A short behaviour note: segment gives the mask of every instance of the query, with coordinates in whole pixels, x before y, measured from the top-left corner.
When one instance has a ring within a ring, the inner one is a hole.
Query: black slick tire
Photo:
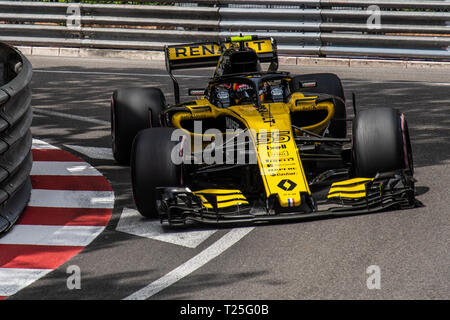
[[[165,99],[163,94],[159,88],[125,88],[114,91],[111,101],[111,132],[113,156],[118,163],[125,165],[129,165],[131,148],[133,140],[139,131],[151,127],[160,127],[159,113],[165,108]]]
[[[373,177],[380,172],[387,172],[404,169],[407,169],[410,174],[413,175],[413,163],[411,146],[406,118],[396,110],[391,108],[384,107],[359,111],[355,119],[353,125],[353,158],[355,175],[359,177]]]
[[[346,116],[345,96],[340,78],[336,75],[331,73],[320,73],[318,74],[312,74],[298,75],[292,78],[290,85],[291,92],[320,93],[333,95],[339,97],[342,101],[335,98],[335,110],[334,119],[342,119],[340,120],[332,120],[328,129],[331,137],[340,138],[345,138],[347,131],[347,125],[345,120]],[[318,84],[314,87],[303,88],[300,83],[309,82],[315,81]]]
[[[131,157],[131,171],[133,198],[138,211],[145,217],[154,218],[158,217],[156,205],[156,187],[177,187],[182,185],[181,172],[181,164],[175,162],[180,162],[180,158],[172,159],[172,154],[177,157],[177,151],[176,146],[181,143],[177,141],[171,141],[174,128],[169,128],[162,127],[158,128],[151,128],[140,131],[135,138],[132,146]]]

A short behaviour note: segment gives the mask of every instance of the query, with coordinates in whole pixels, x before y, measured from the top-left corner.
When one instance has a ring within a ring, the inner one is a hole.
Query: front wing
[[[401,209],[412,208],[416,206],[414,183],[415,179],[404,171],[395,171],[397,172],[382,173],[371,179],[357,178],[336,182],[327,187],[325,195],[317,195],[313,193],[306,211],[304,206],[294,208],[290,211],[277,212],[264,206],[253,204],[238,190],[227,190],[223,189],[192,191],[188,188],[158,188],[158,209],[161,222],[167,221],[171,225],[185,224],[188,220],[209,224],[221,224],[254,223],[280,221],[294,221],[372,213],[394,209]]]

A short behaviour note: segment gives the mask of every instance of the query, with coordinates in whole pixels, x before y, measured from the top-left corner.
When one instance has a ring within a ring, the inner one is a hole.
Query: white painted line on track
[[[93,167],[85,162],[58,161],[35,161],[32,166],[31,175],[56,175],[79,176],[101,176],[101,173]]]
[[[69,114],[61,112],[44,109],[34,107],[33,109],[33,113],[40,114],[48,116],[55,116],[69,119],[91,123],[103,126],[110,126],[110,122],[108,121],[101,120],[90,117],[81,116],[77,115]]]
[[[9,296],[14,294],[25,287],[52,271],[52,269],[34,269],[12,268],[0,268],[0,296]]]
[[[129,208],[124,208],[121,215],[118,223],[116,229],[118,231],[131,234],[138,236],[157,240],[190,248],[195,248],[217,231],[216,229],[202,230],[183,230],[169,231],[165,230],[159,220],[151,220],[143,218],[137,210]]]
[[[57,226],[35,225],[15,225],[12,230],[14,231],[9,233],[0,238],[0,244],[30,245],[53,246],[85,246],[93,240],[104,230],[104,226]]]
[[[64,145],[64,146],[74,150],[82,154],[87,156],[92,159],[107,160],[114,160],[114,159],[111,148],[97,147],[91,147],[72,145]]]
[[[34,189],[33,188],[28,206],[39,207],[49,207],[72,208],[114,208],[114,193],[111,191],[84,191],[62,190],[52,190]]]
[[[157,280],[127,297],[123,300],[145,300],[165,289],[187,276],[218,256],[239,241],[254,229],[254,227],[246,227],[244,228],[237,228],[233,229],[227,233],[221,238],[204,250],[186,262]]]

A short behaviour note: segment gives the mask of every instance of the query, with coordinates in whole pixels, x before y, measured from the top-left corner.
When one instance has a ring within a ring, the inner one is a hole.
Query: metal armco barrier
[[[164,44],[218,40],[231,35],[246,34],[257,34],[276,38],[280,53],[291,54],[392,57],[446,59],[450,59],[450,1],[392,0],[367,1],[351,0],[332,1],[328,0],[253,0],[247,1],[235,0],[159,1],[160,5],[148,5],[149,0],[137,0],[141,5],[68,3],[32,1],[0,1],[0,40],[14,45],[53,46],[162,50]]]
[[[0,43],[0,232],[8,230],[18,218],[28,203],[31,191],[30,173],[32,165],[32,155],[31,151],[32,139],[30,128],[32,120],[31,95],[30,83],[32,76],[32,67],[29,61],[18,51],[7,45]]]
[[[161,50],[167,44],[201,41],[216,41],[231,35],[254,34],[273,37],[277,40],[280,53],[291,54],[392,57],[415,58],[450,59],[450,1],[388,0],[371,1],[347,0],[343,1],[315,0],[294,1],[260,0],[245,1],[235,0],[159,1],[160,5],[148,5],[149,0],[137,0],[141,5],[68,3],[32,1],[0,1],[0,40],[14,45],[53,46]]]

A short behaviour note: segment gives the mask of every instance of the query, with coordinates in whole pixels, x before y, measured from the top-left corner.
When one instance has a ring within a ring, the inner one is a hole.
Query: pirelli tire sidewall
[[[121,164],[128,165],[130,160],[130,154],[133,140],[139,131],[151,127],[158,127],[161,125],[159,116],[161,111],[165,108],[166,103],[164,95],[160,89],[156,88],[124,88],[114,91],[111,100],[111,127],[112,149],[115,160]]]
[[[172,134],[176,129],[172,128],[161,127],[146,129],[138,133],[133,142],[131,156],[131,171],[133,198],[136,206],[141,215],[151,218],[158,218],[156,203],[157,198],[156,191],[156,187],[177,187],[182,185],[182,166],[178,160],[173,161],[172,154],[176,157],[180,154],[178,148],[180,145],[180,141],[172,141]]]
[[[402,169],[409,169],[410,174],[413,174],[412,153],[408,129],[405,116],[396,110],[391,108],[384,107],[365,110],[358,112],[353,123],[353,162],[355,175],[359,177],[373,177],[380,172],[387,172]]]

